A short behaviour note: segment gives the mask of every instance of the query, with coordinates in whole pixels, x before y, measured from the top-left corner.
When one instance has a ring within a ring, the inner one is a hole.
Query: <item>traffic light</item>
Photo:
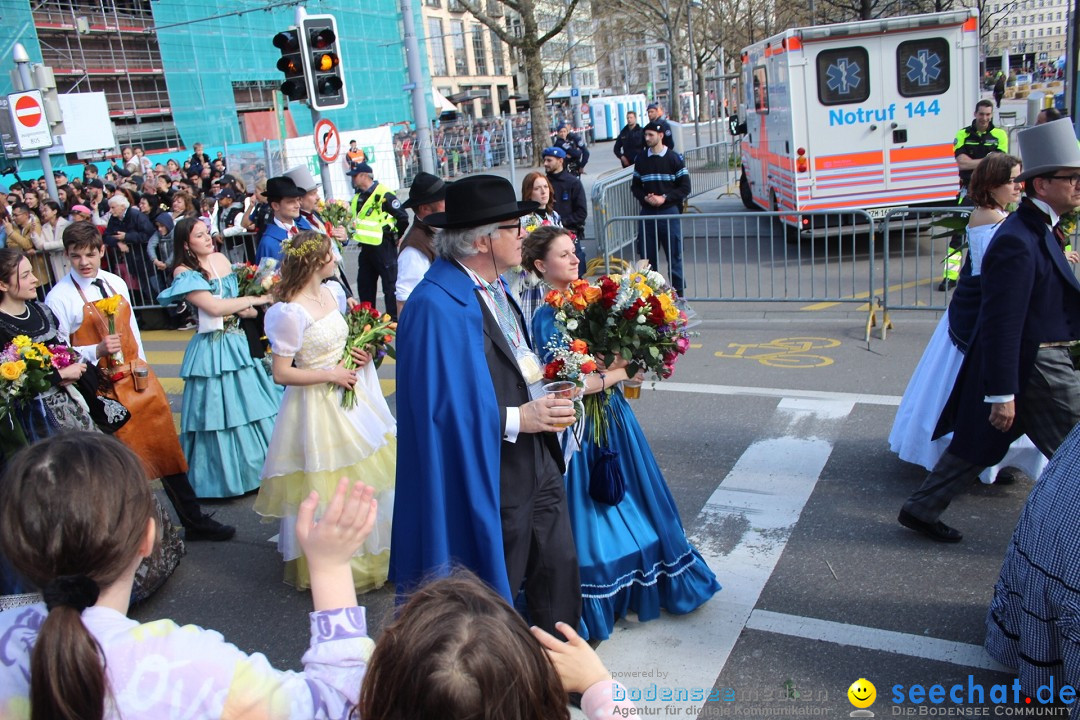
[[[309,95],[309,104],[313,110],[323,110],[344,108],[348,103],[338,44],[338,37],[335,17],[331,15],[314,15],[303,18],[301,29],[301,42],[306,50],[305,62],[308,80]]]
[[[309,91],[307,84],[307,77],[306,54],[299,31],[294,27],[288,30],[280,32],[273,37],[273,44],[281,51],[281,57],[277,63],[277,68],[286,76],[280,87],[281,92],[291,101],[304,101],[308,99]]]

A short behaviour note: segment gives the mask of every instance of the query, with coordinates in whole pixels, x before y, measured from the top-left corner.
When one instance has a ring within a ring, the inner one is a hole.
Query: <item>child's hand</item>
[[[313,572],[316,568],[348,563],[372,531],[377,513],[377,502],[374,498],[374,489],[359,481],[349,490],[349,480],[343,477],[339,481],[334,494],[321,519],[315,521],[315,513],[319,503],[318,493],[314,491],[302,502],[298,510],[296,532],[297,538]]]
[[[555,626],[569,641],[563,642],[538,627],[532,627],[531,631],[544,648],[560,677],[566,692],[583,693],[595,683],[611,680],[611,676],[596,653],[568,624],[560,622]]]

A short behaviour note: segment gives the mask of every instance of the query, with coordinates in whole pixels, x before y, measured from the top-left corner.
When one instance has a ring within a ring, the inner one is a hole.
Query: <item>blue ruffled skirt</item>
[[[234,331],[196,334],[187,347],[180,372],[185,383],[182,407],[180,440],[189,465],[188,476],[197,496],[201,498],[221,498],[238,496],[260,487],[260,476],[283,390],[272,382],[262,364],[251,358],[245,336]]]
[[[589,495],[590,465],[600,452],[591,439],[591,423],[588,419],[582,449],[571,458],[566,477],[568,504],[579,559],[583,601],[580,633],[584,638],[608,639],[617,618],[633,612],[641,622],[658,618],[661,609],[676,614],[690,613],[721,589],[714,574],[687,539],[674,500],[636,417],[620,392],[611,393],[607,407],[609,448],[618,452],[618,461],[625,483],[625,496],[617,506],[598,504]]]

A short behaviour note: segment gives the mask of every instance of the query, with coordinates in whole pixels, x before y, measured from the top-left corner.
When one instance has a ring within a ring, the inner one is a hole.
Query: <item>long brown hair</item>
[[[53,591],[66,583],[103,590],[119,580],[135,561],[154,510],[150,487],[140,460],[128,448],[110,436],[86,432],[69,432],[37,443],[17,453],[0,482],[0,548],[18,571],[44,591],[49,611],[38,632],[31,655],[30,678],[30,720],[100,720],[104,715],[108,685],[100,646],[81,621],[80,601],[50,601]],[[82,603],[93,604],[93,600],[83,598]]]
[[[18,277],[18,268],[22,260],[25,256],[23,252],[16,247],[5,247],[0,250],[0,281],[20,287],[20,280]],[[0,299],[4,298],[4,292],[0,290]],[[14,276],[14,283],[11,282]]]
[[[555,189],[545,174],[533,171],[527,174],[524,179],[522,184],[521,201],[532,201],[532,193],[534,184],[536,179],[541,178],[547,183],[549,190],[549,199],[547,205],[542,209],[548,213],[554,212]]]
[[[324,264],[331,249],[329,236],[313,231],[301,231],[287,241],[284,245],[282,251],[281,278],[273,293],[282,300],[289,301],[302,290],[313,274]],[[301,255],[295,252],[309,242],[313,243]]]
[[[376,645],[363,682],[356,714],[364,720],[411,720],[437,717],[444,720],[569,720],[566,695],[556,670],[522,619],[505,600],[469,571],[460,571],[453,576],[435,581],[415,591],[394,623],[387,627]]]
[[[185,217],[174,224],[173,243],[173,264],[168,268],[168,272],[173,272],[177,266],[184,266],[199,273],[208,281],[210,280],[209,274],[202,266],[197,256],[190,250],[188,243],[191,232],[195,225],[202,222],[201,218],[191,217]]]

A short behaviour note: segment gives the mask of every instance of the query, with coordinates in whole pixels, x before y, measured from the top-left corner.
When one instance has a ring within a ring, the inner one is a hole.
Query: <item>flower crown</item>
[[[310,253],[315,252],[324,244],[320,235],[316,235],[306,240],[298,246],[290,244],[286,245],[283,250],[289,257],[300,258]]]

